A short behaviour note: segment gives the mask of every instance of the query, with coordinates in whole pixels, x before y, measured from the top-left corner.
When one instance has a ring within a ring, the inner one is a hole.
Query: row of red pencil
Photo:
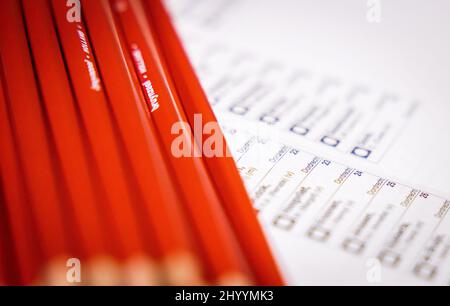
[[[0,78],[0,283],[28,285],[35,284],[67,284],[78,270],[70,270],[72,259],[79,260],[81,276],[75,279],[82,284],[193,285],[210,284],[233,285],[281,285],[282,280],[242,182],[231,157],[174,157],[172,150],[173,137],[171,130],[175,122],[186,122],[194,127],[194,116],[201,113],[204,122],[216,122],[215,118],[161,1],[157,0],[100,0],[96,1],[36,0],[3,0],[0,12]],[[203,139],[194,137],[188,128],[184,140],[194,148],[203,148]]]

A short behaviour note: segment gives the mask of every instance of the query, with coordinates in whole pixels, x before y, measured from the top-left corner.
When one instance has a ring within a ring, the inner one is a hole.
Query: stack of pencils
[[[0,14],[0,284],[17,285],[282,285],[282,279],[233,160],[225,146],[223,156],[206,154],[202,151],[209,139],[203,136],[203,126],[197,134],[196,117],[201,116],[203,124],[217,122],[161,0],[2,0]],[[178,156],[174,140],[181,141],[183,149],[193,154]],[[214,129],[215,137],[224,138],[219,129]],[[181,133],[174,135],[174,128],[178,126]]]

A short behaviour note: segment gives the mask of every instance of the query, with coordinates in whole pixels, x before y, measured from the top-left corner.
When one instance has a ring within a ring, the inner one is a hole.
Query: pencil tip
[[[88,264],[89,277],[88,282],[93,285],[98,286],[109,286],[120,285],[120,277],[121,279],[119,264],[113,258],[106,256],[100,256],[91,260]]]
[[[135,286],[156,286],[162,284],[161,269],[152,259],[144,255],[140,255],[132,258],[127,261],[124,266],[125,282],[126,285]]]
[[[241,273],[235,273],[237,272],[233,273],[228,273],[221,276],[217,279],[217,282],[219,286],[250,286],[254,285],[250,278],[249,278],[245,275]]]
[[[43,271],[40,278],[36,281],[36,285],[60,286],[73,286],[77,284],[74,282],[70,282],[67,276],[68,270],[66,264],[66,260],[60,257],[49,261],[44,267]]]
[[[176,255],[171,256],[165,260],[165,268],[167,275],[168,281],[170,285],[179,286],[189,286],[196,285],[198,286],[206,284],[202,276],[202,270],[195,257],[190,254],[185,253],[181,253]]]

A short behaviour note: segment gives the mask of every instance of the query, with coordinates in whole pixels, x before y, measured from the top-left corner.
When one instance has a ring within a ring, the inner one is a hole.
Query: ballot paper
[[[349,0],[345,1],[187,0],[173,0],[168,3],[186,48],[225,134],[240,172],[288,283],[292,285],[327,285],[331,284],[372,285],[450,285],[450,144],[448,134],[450,130],[450,91],[447,84],[450,77],[450,43],[440,38],[450,36],[450,23],[445,12],[450,10],[450,3],[443,1],[431,4],[418,1],[381,1],[381,17],[374,23],[366,15],[372,7],[364,1]]]

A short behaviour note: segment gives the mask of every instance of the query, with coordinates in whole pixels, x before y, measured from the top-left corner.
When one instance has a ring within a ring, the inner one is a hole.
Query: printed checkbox
[[[293,218],[289,216],[285,215],[279,215],[274,219],[273,224],[276,227],[280,229],[288,231],[292,230],[296,223],[296,220]]]
[[[323,242],[328,240],[331,234],[330,231],[327,230],[319,226],[316,226],[311,229],[310,230],[307,235],[312,239],[315,240]]]
[[[427,280],[431,280],[436,276],[438,269],[437,271],[437,267],[428,263],[419,263],[414,269],[414,274],[420,278]]]
[[[273,125],[277,123],[278,121],[279,123],[279,118],[275,117],[276,116],[265,115],[261,117],[260,120],[261,121],[270,125]]]
[[[235,114],[243,116],[244,115],[248,113],[249,109],[247,107],[236,105],[238,106],[234,106],[230,108],[231,109],[229,110]]]
[[[358,239],[353,239],[349,238],[351,239],[346,239],[343,243],[343,248],[347,251],[351,253],[359,255],[360,254],[363,252],[366,246],[365,242]]]
[[[399,255],[399,254],[389,250],[383,250],[378,257],[381,262],[385,265],[389,267],[396,267],[400,264],[401,260],[401,255]]]
[[[353,155],[366,159],[368,159],[372,153],[372,151],[370,150],[358,147],[355,147],[352,152]]]
[[[309,132],[310,130],[307,128],[298,125],[294,125],[290,130],[294,133],[301,136],[306,136]]]
[[[336,147],[340,144],[340,140],[327,136],[324,136],[321,140],[321,142],[331,147]]]

